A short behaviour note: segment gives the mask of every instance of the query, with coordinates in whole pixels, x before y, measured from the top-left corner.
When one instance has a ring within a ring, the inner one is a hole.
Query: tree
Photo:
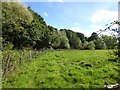
[[[3,2],[2,5],[2,37],[3,37],[5,42],[9,42],[13,44],[14,46],[14,48],[21,48],[25,45],[22,44],[25,44],[26,46],[26,42],[27,42],[29,38],[27,37],[29,37],[27,31],[28,28],[26,27],[29,27],[30,24],[33,19],[32,15],[29,11],[22,3],[18,2]]]
[[[95,45],[95,49],[106,49],[106,43],[100,38],[98,38],[98,39],[94,41]]]
[[[97,33],[93,32],[89,38],[88,37],[88,41],[90,41],[97,40],[99,37]]]
[[[108,27],[103,30],[99,30],[99,34],[103,32],[104,32],[108,31],[106,30],[114,32],[118,34],[117,36],[118,42],[118,55],[117,53],[119,59],[120,57],[120,21],[114,21],[109,24],[107,24],[105,25]],[[118,25],[118,28],[113,28],[115,29],[111,28],[113,25]]]
[[[83,44],[86,40],[86,38],[84,34],[82,33],[77,33],[77,34]]]
[[[88,41],[85,41],[82,45],[82,49],[85,50],[87,50],[88,49],[87,44],[88,46]]]
[[[90,50],[94,50],[95,49],[95,45],[93,41],[87,42],[86,40],[85,43],[82,45],[84,45],[84,49]]]
[[[73,37],[72,41],[73,43],[72,44],[74,49],[81,49],[82,45],[81,40],[77,37]]]
[[[65,49],[69,49],[70,48],[69,43],[69,41],[67,37],[66,38],[66,34],[64,30],[63,32],[61,29],[61,34],[60,43],[60,47],[58,48]]]
[[[64,29],[66,33],[67,37],[69,40],[70,48],[75,49],[80,49],[82,46],[81,40],[80,39],[77,34],[78,33],[72,32],[74,31]]]
[[[48,33],[49,37],[49,43],[50,47],[55,49],[59,48],[61,41],[60,43],[61,35],[60,31],[58,31],[58,29],[51,26],[48,26],[49,30],[49,35]]]
[[[103,41],[106,43],[106,49],[115,49],[117,46],[117,38],[113,36],[103,35],[102,36]]]
[[[32,13],[33,17],[34,17],[32,23],[31,21],[31,26],[28,31],[29,31],[29,33],[31,40],[33,44],[33,48],[41,49],[42,48],[48,48],[49,46],[49,33],[48,35],[49,31],[48,26],[47,25],[43,18],[38,14],[35,12],[29,7],[28,8],[31,13]]]
[[[95,45],[93,41],[90,41],[87,46],[88,49],[90,50],[94,50],[95,49]]]

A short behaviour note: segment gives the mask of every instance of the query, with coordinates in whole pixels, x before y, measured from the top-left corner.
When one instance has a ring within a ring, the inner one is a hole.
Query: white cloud
[[[79,32],[84,34],[84,35],[88,37],[91,36],[92,33],[95,32],[99,34],[101,32],[97,32],[102,29],[103,31],[106,27],[104,24],[104,26],[96,24],[93,24],[87,27],[90,29],[83,29],[79,27],[75,27],[69,28],[71,30],[75,32]],[[100,34],[108,35],[112,35],[113,32],[106,31],[108,32],[103,32]],[[115,25],[113,26],[111,27],[113,28],[117,28],[119,26]],[[116,34],[116,33],[115,32],[115,34]]]
[[[44,12],[44,16],[48,17],[48,13],[46,12]]]
[[[118,28],[118,25],[116,24],[111,27],[111,28],[116,29],[114,28]]]
[[[90,28],[93,32],[98,31],[101,29],[105,29],[106,28],[100,25],[94,24],[93,24],[89,26],[91,27]]]
[[[98,11],[97,11],[92,15],[90,19],[92,23],[89,27],[89,28],[91,32],[92,34],[92,32],[96,32],[100,30],[100,29],[103,30],[108,27],[104,25],[107,24],[108,22],[108,24],[116,20],[118,20],[118,12],[116,11],[104,10],[100,10]],[[108,32],[102,32],[102,34],[110,35],[110,34],[109,30]],[[115,28],[118,26],[114,26],[111,28]]]
[[[100,33],[100,30],[105,30],[103,29],[107,28],[107,26],[103,26],[95,24],[91,24],[93,25],[90,25],[90,29],[91,33],[93,32]],[[107,30],[108,31],[102,32],[101,33],[101,34],[106,35],[114,35],[112,34],[116,35],[117,33]],[[110,28],[116,29],[114,28],[118,28],[118,25],[115,25]]]
[[[104,25],[104,27],[100,25],[96,24],[93,24],[89,26],[89,30],[90,30],[92,35],[93,32],[100,33],[100,30],[104,30],[106,27]]]
[[[80,24],[76,22],[75,25],[77,25],[71,28],[69,28],[75,32],[80,32],[84,34],[84,35],[88,37],[91,36],[92,33],[94,32],[98,33],[96,32],[99,31],[101,29],[105,29],[106,28],[104,24],[104,26],[96,24],[94,24],[94,23],[89,26],[86,26],[89,28],[80,28],[78,25]]]
[[[48,2],[64,2],[64,0],[48,0]]]
[[[117,11],[104,10],[101,10],[97,11],[92,15],[90,19],[92,22],[93,23],[102,22],[113,21],[118,20],[118,15]]]

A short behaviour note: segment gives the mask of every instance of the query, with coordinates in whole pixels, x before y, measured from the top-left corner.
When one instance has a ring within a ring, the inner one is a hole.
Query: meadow
[[[115,59],[116,58],[113,54],[113,51],[111,50],[58,50],[56,51],[49,51],[43,54],[38,55],[37,58],[33,58],[31,62],[26,62],[20,66],[14,71],[6,77],[3,81],[3,88],[103,88],[105,84],[113,84],[118,83],[120,79],[118,71],[120,71],[119,67],[118,69],[119,64],[118,63]]]

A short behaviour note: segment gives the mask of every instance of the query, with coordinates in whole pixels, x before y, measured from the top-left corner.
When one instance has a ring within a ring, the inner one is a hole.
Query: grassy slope
[[[71,50],[67,50],[65,51],[53,51],[48,52],[45,54],[41,55],[32,62],[24,65],[18,70],[8,77],[6,78],[3,84],[3,87],[15,87],[34,88],[34,87],[41,88],[82,88],[86,88],[95,87],[93,88],[103,87],[105,82],[109,84],[112,83],[116,83],[119,77],[118,76],[118,71],[117,73],[118,67],[116,62],[108,61],[109,57],[110,58],[112,57],[109,55],[107,50],[93,51],[89,51]]]

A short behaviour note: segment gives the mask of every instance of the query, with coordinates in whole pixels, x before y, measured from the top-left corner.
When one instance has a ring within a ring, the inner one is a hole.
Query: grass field
[[[105,84],[114,84],[118,82],[119,82],[120,78],[118,74],[118,63],[114,60],[113,60],[115,57],[114,58],[112,54],[109,54],[113,52],[112,51],[102,50],[78,50],[66,50],[62,51],[50,51],[44,54],[40,55],[31,62],[28,62],[23,65],[6,78],[3,82],[3,87],[6,88],[50,88],[103,88]]]

